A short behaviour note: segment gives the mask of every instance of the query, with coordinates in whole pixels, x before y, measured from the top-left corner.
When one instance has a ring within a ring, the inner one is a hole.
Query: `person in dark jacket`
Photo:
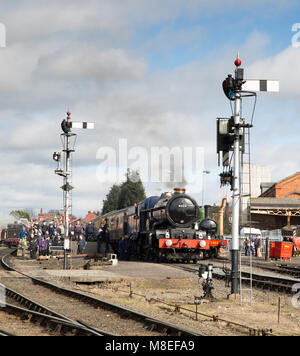
[[[92,241],[94,233],[94,227],[92,223],[90,221],[86,227],[86,237],[87,241]]]
[[[103,231],[101,227],[100,227],[96,235],[97,243],[97,253],[101,253],[101,241],[103,236],[102,232],[103,234]]]
[[[83,237],[83,235],[80,235],[79,238],[78,243],[78,247],[77,254],[83,254],[84,250],[86,246],[86,242]]]
[[[75,240],[79,240],[79,236],[83,233],[83,229],[79,222],[77,222],[74,228],[74,230]]]
[[[34,236],[30,241],[29,250],[30,248],[30,258],[32,259],[36,259],[36,255],[38,247],[38,240],[36,236]]]
[[[55,230],[55,229],[54,225],[50,224],[49,230],[49,234],[51,238],[53,237]]]
[[[110,233],[108,229],[106,229],[106,231],[104,233],[105,249],[105,258],[109,252],[110,235]]]
[[[121,240],[119,240],[118,247],[118,259],[121,260],[125,260],[126,258],[126,251],[125,242],[125,238],[123,235]]]

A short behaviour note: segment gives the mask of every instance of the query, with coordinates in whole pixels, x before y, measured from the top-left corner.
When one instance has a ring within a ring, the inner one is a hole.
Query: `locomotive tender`
[[[199,217],[199,209],[198,205],[194,199],[186,194],[184,189],[174,189],[174,193],[164,193],[159,197],[151,197],[133,206],[117,211],[111,212],[102,216],[102,220],[107,224],[110,236],[110,244],[115,253],[120,253],[120,243],[126,246],[127,255],[126,260],[131,256],[143,260],[153,260],[158,262],[167,261],[181,261],[188,262],[192,261],[195,263],[200,259],[201,255],[205,258],[217,255],[220,248],[225,247],[228,241],[216,238],[216,223],[207,217],[198,223]]]

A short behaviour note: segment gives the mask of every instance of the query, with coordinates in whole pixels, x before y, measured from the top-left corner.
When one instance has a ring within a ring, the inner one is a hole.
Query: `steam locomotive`
[[[174,189],[174,193],[164,193],[159,197],[153,196],[133,206],[118,211],[114,211],[102,216],[102,223],[105,223],[108,228],[110,237],[110,244],[115,253],[116,253],[124,259],[135,258],[142,260],[150,260],[158,262],[169,261],[197,262],[201,257],[206,258],[218,255],[220,248],[227,246],[227,241],[216,238],[217,226],[216,222],[210,219],[207,208],[205,219],[199,220],[199,209],[198,205],[194,199],[185,193],[185,189]]]

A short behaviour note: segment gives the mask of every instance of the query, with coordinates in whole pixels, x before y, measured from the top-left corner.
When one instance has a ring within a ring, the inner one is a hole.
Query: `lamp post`
[[[203,170],[202,174],[203,173],[202,189],[202,206],[204,206],[204,175],[206,174],[210,174],[211,172],[207,170]]]

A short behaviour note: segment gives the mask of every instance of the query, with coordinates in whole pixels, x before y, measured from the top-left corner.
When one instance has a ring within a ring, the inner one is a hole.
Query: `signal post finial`
[[[239,52],[238,51],[237,57],[234,63],[236,67],[240,67],[242,64],[242,62],[239,56]]]

